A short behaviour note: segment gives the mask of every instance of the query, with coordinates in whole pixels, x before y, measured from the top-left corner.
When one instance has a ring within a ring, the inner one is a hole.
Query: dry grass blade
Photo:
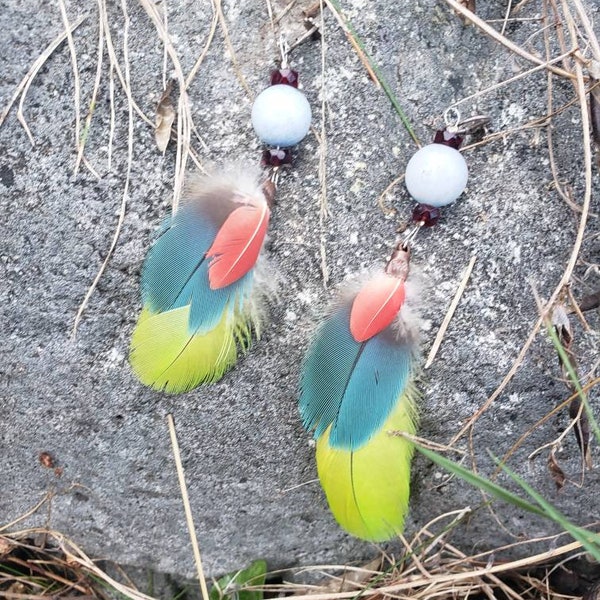
[[[385,200],[388,195],[391,191],[395,187],[404,180],[405,175],[403,173],[393,180],[378,197],[377,204],[381,210],[385,215],[395,215],[398,211],[393,207],[385,204]]]
[[[90,111],[86,124],[88,128],[98,87],[104,36],[110,62],[110,73],[109,84],[111,115],[110,122],[108,162],[110,167],[116,120],[114,101],[114,86],[113,75],[115,71],[125,92],[128,105],[128,147],[127,170],[117,225],[106,257],[78,309],[72,332],[72,339],[76,336],[78,326],[90,298],[103,274],[116,247],[124,219],[129,191],[130,177],[133,160],[133,113],[136,112],[148,124],[154,126],[153,122],[142,112],[133,99],[127,38],[129,23],[126,4],[122,1],[121,6],[124,17],[123,29],[123,54],[125,65],[123,73],[118,61],[110,32],[107,7],[105,0],[98,0],[100,34],[98,67]],[[142,0],[141,4],[152,21],[160,38],[164,43],[165,51],[173,64],[180,93],[176,112],[178,116],[176,137],[177,146],[173,200],[173,211],[177,209],[184,183],[188,160],[190,156],[201,170],[203,166],[192,152],[190,141],[193,124],[190,105],[186,89],[200,65],[214,34],[214,18],[208,42],[189,77],[185,79],[178,57],[166,28],[166,18],[161,18],[157,7],[147,0]],[[158,140],[159,146],[163,152],[171,136],[171,126],[174,116],[173,111],[166,111],[170,114],[164,114],[158,128],[159,133]],[[83,142],[79,148],[78,165],[83,155]]]
[[[345,18],[338,9],[338,7],[327,1],[327,4],[338,23],[344,32],[348,40],[351,44],[359,59],[368,74],[370,78],[377,87],[381,87],[381,84],[369,61],[369,60],[360,46],[354,38]]]
[[[149,0],[139,0],[142,6],[153,23],[160,38],[163,43],[173,65],[179,89],[179,96],[177,110],[177,147],[175,171],[175,179],[172,204],[174,213],[177,210],[182,193],[190,150],[191,128],[192,120],[190,104],[186,89],[186,80],[176,51],[156,5]]]
[[[83,147],[81,137],[81,124],[80,105],[81,89],[77,59],[77,54],[71,30],[64,0],[59,0],[61,15],[65,28],[66,37],[70,53],[73,73],[74,89],[75,132],[75,144],[78,156],[83,153]],[[73,169],[76,174],[78,167],[78,161]]]
[[[126,175],[117,224],[113,236],[108,252],[98,272],[79,307],[75,318],[71,336],[74,340],[77,333],[77,329],[88,302],[101,278],[116,247],[126,213],[126,209],[129,192],[130,179],[133,160],[133,142],[134,136],[133,109],[133,104],[128,95],[128,151]],[[125,80],[128,89],[130,89],[130,77],[128,43],[129,19],[125,0],[122,0],[121,4],[124,16],[123,33],[123,41],[124,55],[126,63]]]
[[[514,376],[523,362],[527,353],[539,331],[545,317],[539,317],[530,332],[517,357],[509,370],[497,388],[485,401],[479,409],[469,418],[465,424],[451,439],[448,443],[452,447],[467,431],[471,430],[474,424],[479,418],[493,403],[502,393]],[[558,297],[561,288],[557,288],[551,299],[548,303],[550,307]]]
[[[69,561],[76,563],[103,581],[109,586],[132,600],[154,600],[152,597],[130,587],[117,581],[108,575],[96,565],[94,561],[90,558],[73,542],[56,533],[52,533],[61,540],[61,547],[67,556]]]
[[[0,535],[0,597],[10,598],[68,600],[72,599],[108,600],[116,595],[120,595],[131,600],[154,600],[151,596],[141,593],[131,585],[127,585],[108,575],[73,542],[58,532],[48,529],[35,528]]]
[[[14,520],[6,524],[0,526],[0,534],[11,529],[19,523],[25,520],[30,516],[34,514],[51,499],[51,493],[47,491],[43,496],[38,503],[35,504],[33,508],[32,508],[22,515],[18,517]]]
[[[77,173],[81,162],[84,157],[84,150],[94,111],[102,77],[102,73],[104,50],[104,39],[105,37],[103,24],[103,20],[99,18],[98,21],[99,36],[98,43],[98,57],[94,85],[88,111],[84,125],[83,133],[79,142],[78,152],[74,172]]]
[[[100,17],[103,23],[103,28],[105,32],[107,49],[110,61],[111,69],[111,82],[112,80],[112,70],[117,73],[118,78],[130,104],[135,112],[150,126],[154,126],[152,119],[146,115],[134,100],[130,84],[126,79],[121,68],[117,57],[110,30],[110,25],[108,19],[108,13],[106,0],[97,0]]]
[[[580,0],[571,0],[581,24],[587,36],[587,40],[591,47],[595,61],[600,61],[600,43],[595,32],[591,21],[585,8]]]
[[[204,47],[202,51],[188,75],[186,79],[186,90],[190,86],[204,60],[207,54],[214,37],[218,23],[218,14],[216,4],[216,0],[211,0],[211,3],[213,11],[213,16],[209,33]]]
[[[549,60],[542,64],[522,72],[516,75],[463,98],[451,105],[450,108],[456,107],[462,104],[483,96],[498,89],[506,86],[546,68],[549,66],[562,61],[566,58],[573,55],[575,51],[569,51],[559,56]]]
[[[423,369],[429,368],[433,362],[443,340],[444,335],[458,305],[470,278],[474,266],[477,259],[477,255],[473,255],[466,269],[458,289],[453,299],[437,334]]]
[[[561,69],[549,68],[552,72],[572,80],[575,86],[581,115],[582,147],[585,176],[583,180],[585,184],[577,231],[571,252],[564,271],[559,281],[537,320],[512,366],[498,387],[452,439],[449,443],[452,445],[473,427],[478,418],[485,412],[504,390],[520,366],[538,332],[565,286],[569,283],[577,262],[583,241],[590,210],[592,177],[592,166],[590,124],[587,102],[587,92],[581,62],[576,60],[574,66],[575,73],[569,73]],[[577,48],[578,43],[576,26],[567,3],[563,1],[563,9],[572,47]],[[480,19],[473,17],[473,22],[490,35],[505,45],[506,39],[500,40],[501,36]],[[444,0],[460,13],[466,11],[462,6],[458,6],[456,0]],[[534,62],[538,64],[546,64],[536,58]]]
[[[225,43],[228,49],[234,70],[239,81],[251,100],[254,98],[254,95],[245,79],[239,66],[234,48],[230,38],[225,17],[222,10],[221,0],[214,0],[214,7],[216,11],[219,22],[220,23]]]
[[[338,0],[325,0],[325,2],[336,18],[350,42],[369,74],[371,78],[377,86],[382,88],[394,108],[404,127],[418,148],[421,148],[421,143],[415,132],[411,123],[404,111],[391,87],[387,82],[378,66],[369,55],[365,47],[351,23],[343,14]]]
[[[548,421],[553,416],[559,413],[568,406],[580,392],[575,392],[575,393],[558,405],[556,406],[525,431],[502,458],[501,463],[506,464],[510,458],[529,436],[538,428]],[[600,383],[600,379],[588,383],[583,388],[584,393],[586,393],[592,388]],[[496,477],[501,472],[501,468],[499,467],[493,472],[492,479]]]
[[[201,556],[199,547],[190,503],[185,478],[174,422],[172,415],[168,413],[167,418],[169,433],[171,439],[172,447],[180,488],[183,503],[191,542],[200,586],[202,594],[203,600],[209,600],[209,595],[204,574]]]
[[[33,63],[25,76],[17,87],[10,100],[0,115],[0,126],[2,126],[12,107],[22,93],[21,100],[19,107],[18,117],[26,132],[33,146],[34,141],[30,131],[25,121],[22,110],[28,90],[39,71],[49,58],[68,36],[74,32],[84,21],[86,17],[80,17],[69,28],[54,39]]]
[[[463,510],[443,515],[427,524],[409,541],[403,540],[405,550],[398,560],[388,559],[390,565],[365,579],[365,571],[372,571],[373,564],[364,569],[332,565],[303,568],[297,572],[322,572],[326,579],[319,585],[302,586],[298,584],[268,585],[261,588],[272,593],[294,593],[294,600],[337,600],[361,597],[412,599],[481,597],[482,593],[491,598],[503,597],[526,600],[538,600],[540,589],[546,588],[555,593],[559,593],[549,588],[549,574],[559,560],[564,561],[582,546],[577,541],[548,551],[521,559],[505,562],[493,561],[493,555],[485,554],[468,556],[447,541],[454,527],[462,521],[469,511]],[[432,532],[433,527],[443,525],[439,519],[452,519],[439,535]],[[342,572],[337,575],[329,572],[337,571]]]
[[[554,134],[551,122],[548,123],[551,125],[546,128],[546,134],[549,160],[555,188],[563,200],[574,210],[579,210],[579,207],[571,200],[569,190],[565,189],[561,182],[559,181],[558,170],[554,148]],[[553,73],[547,72],[547,113],[552,115],[553,109]],[[550,57],[551,51],[550,47],[551,45],[549,31],[547,27],[544,27],[544,42],[546,57]],[[547,2],[544,2],[544,23],[548,23],[549,20]]]
[[[325,222],[329,214],[327,195],[327,170],[326,160],[327,156],[326,113],[326,97],[323,93],[321,103],[321,124],[319,140],[319,179],[321,188],[319,198],[319,208],[320,242],[321,270],[324,287],[327,287],[329,279],[329,270],[327,262],[326,245],[326,233]],[[323,6],[323,0],[320,0],[321,64],[321,76],[325,79],[326,41],[326,37]]]
[[[536,56],[528,52],[498,32],[490,26],[483,20],[463,6],[458,0],[445,0],[446,3],[461,15],[469,20],[486,34],[516,54],[529,61],[535,64],[543,66],[556,74],[569,79],[574,79],[575,77],[572,73],[554,66],[540,59]]]

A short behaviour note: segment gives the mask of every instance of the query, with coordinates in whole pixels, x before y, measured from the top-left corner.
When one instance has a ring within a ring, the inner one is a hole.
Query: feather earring
[[[414,433],[416,429],[416,391],[413,384],[417,346],[417,330],[401,309],[406,301],[406,282],[409,264],[409,250],[400,244],[383,273],[370,279],[358,291],[343,299],[335,306],[317,331],[304,361],[301,382],[300,411],[305,428],[313,432],[317,442],[317,465],[319,477],[333,514],[344,529],[361,538],[376,541],[386,540],[401,531],[409,497],[409,473],[412,448],[407,440],[389,433],[396,430]]]
[[[412,443],[397,432],[415,434],[417,425],[417,391],[414,383],[418,353],[417,328],[407,307],[412,302],[408,280],[411,247],[415,237],[422,228],[434,225],[440,217],[440,207],[451,203],[461,195],[466,186],[468,173],[466,164],[458,149],[468,125],[482,126],[482,118],[478,117],[461,124],[457,122],[436,133],[434,143],[420,149],[408,162],[405,181],[409,193],[418,203],[413,212],[413,226],[396,248],[384,272],[370,279],[361,288],[338,301],[317,330],[311,343],[301,369],[299,409],[304,427],[315,436],[318,475],[332,512],[339,524],[350,534],[369,541],[386,541],[402,533],[410,495],[410,464],[413,452]]]
[[[260,286],[256,283],[255,268],[268,226],[270,211],[261,188],[251,180],[241,184],[238,176],[198,179],[189,187],[181,209],[166,221],[157,239],[147,255],[142,271],[141,285],[143,308],[131,340],[130,364],[143,384],[172,393],[179,393],[192,389],[201,383],[216,381],[236,362],[238,350],[247,351],[253,331],[260,333]]]
[[[271,86],[258,95],[252,107],[252,122],[259,139],[270,146],[263,153],[261,165],[271,170],[263,184],[242,171],[197,178],[187,187],[181,208],[166,220],[146,258],[142,269],[141,286],[143,308],[132,336],[129,361],[133,370],[142,383],[154,389],[176,394],[188,391],[201,384],[218,381],[236,362],[239,354],[248,351],[253,336],[260,337],[263,288],[257,266],[268,228],[271,207],[281,169],[292,162],[291,148],[302,140],[310,128],[311,110],[304,94],[297,89],[298,74],[287,67],[287,47],[281,42],[281,68],[271,74]]]

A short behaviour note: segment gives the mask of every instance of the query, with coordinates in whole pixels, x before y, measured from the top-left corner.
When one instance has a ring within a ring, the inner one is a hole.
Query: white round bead
[[[285,84],[276,84],[266,89],[257,96],[252,107],[252,124],[258,137],[266,144],[284,148],[294,146],[305,137],[309,130],[312,116],[310,106],[304,94],[292,86]]]
[[[460,152],[446,145],[434,143],[423,147],[414,154],[407,164],[405,175],[405,182],[408,192],[417,202],[437,207],[445,206],[455,201],[462,193],[467,185],[468,175],[468,170],[466,162]]]

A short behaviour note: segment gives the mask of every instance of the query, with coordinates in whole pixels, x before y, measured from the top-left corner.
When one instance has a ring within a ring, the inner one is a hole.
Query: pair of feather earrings
[[[381,542],[401,533],[408,505],[412,444],[397,432],[416,432],[416,390],[414,384],[417,335],[407,309],[407,284],[411,241],[421,227],[433,224],[439,215],[439,206],[452,202],[466,187],[466,164],[457,150],[460,140],[455,127],[436,133],[436,141],[415,154],[407,166],[406,181],[409,192],[419,204],[414,214],[415,227],[395,251],[384,271],[340,298],[316,332],[302,367],[299,406],[304,426],[317,440],[316,458],[319,477],[334,517],[347,532],[366,540]],[[310,108],[303,94],[296,89],[298,75],[284,64],[271,79],[273,85],[257,97],[251,114],[254,127],[262,141],[274,147],[265,151],[263,163],[274,168],[270,177],[260,185],[254,177],[238,173],[199,179],[189,186],[180,210],[166,220],[143,265],[141,283],[143,308],[131,339],[130,364],[142,383],[162,392],[181,393],[220,379],[249,348],[253,335],[259,338],[262,319],[262,295],[260,257],[269,224],[270,208],[280,167],[291,160],[290,149],[307,134],[310,124]]]
[[[400,533],[408,504],[412,447],[406,439],[390,434],[391,430],[415,433],[415,389],[412,385],[417,334],[409,319],[405,318],[409,250],[400,246],[384,272],[370,279],[361,289],[344,293],[317,331],[302,367],[300,410],[305,428],[313,432],[317,442],[317,463],[319,476],[334,515],[346,530],[359,537],[380,542]],[[132,336],[130,360],[133,370],[145,385],[172,393],[186,392],[202,383],[217,381],[249,347],[253,333],[260,334],[262,310],[260,253],[266,234],[270,212],[262,189],[249,178],[244,183],[239,176],[235,179],[220,177],[198,180],[191,185],[181,209],[165,223],[147,256],[142,271],[142,298],[144,307]]]

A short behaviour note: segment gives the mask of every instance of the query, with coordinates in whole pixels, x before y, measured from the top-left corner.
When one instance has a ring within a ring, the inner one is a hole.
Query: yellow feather
[[[238,344],[243,352],[247,351],[250,344],[252,321],[247,315],[229,315],[226,309],[217,327],[203,335],[191,335],[188,330],[190,306],[186,306],[170,311],[154,314],[145,308],[140,315],[131,339],[130,363],[135,373],[142,383],[159,391],[163,390],[169,393],[181,393],[192,389],[201,383],[208,383],[216,381],[237,361]]]
[[[404,438],[393,435],[394,430],[414,434],[416,430],[414,405],[417,393],[413,386],[408,386],[380,431],[366,444],[355,451],[332,448],[329,443],[330,426],[317,441],[316,456],[319,477],[331,510],[339,524],[351,534],[368,541],[387,541],[402,532],[409,499],[410,487],[410,464],[414,446]]]

